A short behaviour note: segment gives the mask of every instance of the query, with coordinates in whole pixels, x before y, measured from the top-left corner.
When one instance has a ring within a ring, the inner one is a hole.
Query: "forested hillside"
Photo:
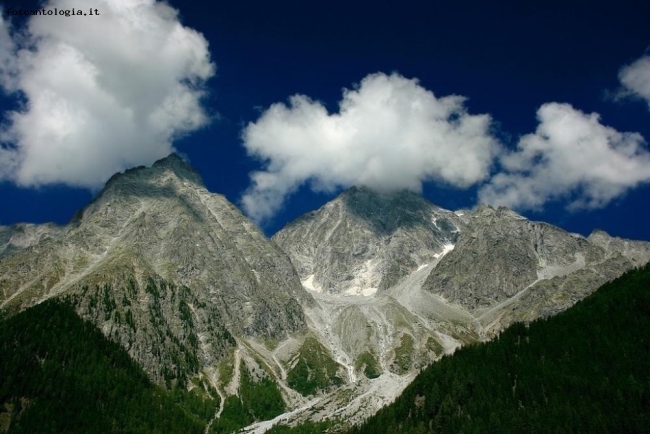
[[[425,369],[393,404],[383,409],[362,426],[352,429],[352,434],[379,433],[441,433],[534,432],[538,433],[577,432],[650,432],[650,266],[647,265],[603,286],[595,293],[564,313],[526,325],[518,324],[504,331],[493,341],[464,348]]]
[[[119,345],[106,339],[94,325],[79,318],[72,308],[58,301],[48,300],[0,323],[0,432],[19,433],[96,433],[119,432],[144,433],[202,433],[207,421],[213,414],[218,402],[202,394],[196,394],[177,389],[169,393],[152,384],[144,372]]]

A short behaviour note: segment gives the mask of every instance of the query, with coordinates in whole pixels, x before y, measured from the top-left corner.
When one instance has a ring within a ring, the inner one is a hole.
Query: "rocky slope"
[[[303,286],[315,297],[316,305],[304,309],[309,325],[332,352],[339,363],[347,367],[349,383],[353,386],[349,404],[336,406],[337,399],[327,396],[310,408],[311,417],[326,417],[331,410],[351,421],[358,421],[394,398],[422,366],[466,343],[488,339],[515,321],[528,321],[564,310],[625,271],[650,260],[650,243],[613,238],[603,232],[597,232],[586,238],[544,223],[532,222],[509,209],[480,206],[474,210],[446,211],[410,191],[385,196],[362,188],[352,188],[318,210],[304,215],[281,230],[272,238],[289,256],[300,276]]]
[[[131,169],[110,179],[101,193],[66,227],[25,225],[1,229],[0,284],[1,307],[10,311],[20,310],[49,297],[58,296],[68,298],[81,316],[92,320],[111,338],[121,343],[158,384],[183,383],[191,376],[227,357],[236,344],[234,336],[281,340],[293,333],[306,332],[306,323],[300,303],[310,304],[310,297],[302,288],[293,267],[284,253],[222,196],[208,193],[197,172],[173,154],[148,168]]]
[[[432,262],[452,248],[464,224],[457,215],[432,204],[416,193],[406,192],[396,195],[381,195],[364,188],[353,187],[318,210],[302,216],[272,237],[291,258],[306,287],[333,294],[366,295],[394,286],[399,280],[423,264]]]
[[[446,300],[461,306],[473,314],[481,325],[483,333],[489,335],[516,321],[530,321],[538,317],[551,315],[569,307],[592,292],[602,284],[617,277],[630,268],[644,264],[650,260],[650,243],[618,239],[599,231],[586,238],[545,223],[531,221],[503,207],[496,209],[481,205],[474,211],[465,215],[466,229],[459,238],[455,248],[430,273],[422,288],[441,296]]]

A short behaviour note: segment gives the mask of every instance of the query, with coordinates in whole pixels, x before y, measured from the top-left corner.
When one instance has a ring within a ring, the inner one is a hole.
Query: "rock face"
[[[457,215],[432,204],[417,194],[407,191],[394,195],[381,195],[367,189],[353,187],[315,212],[306,214],[288,225],[272,238],[290,257],[304,283],[309,287],[332,294],[369,294],[392,287],[401,279],[421,265],[435,261],[454,246],[463,223]]]
[[[307,330],[300,302],[309,304],[310,296],[301,288],[299,279],[286,255],[222,196],[208,193],[197,173],[177,156],[173,155],[156,163],[150,168],[136,168],[110,178],[102,192],[65,227],[28,225],[0,229],[0,286],[3,309],[23,309],[48,297],[59,296],[69,298],[81,316],[92,319],[108,336],[120,342],[159,384],[177,381],[222,358],[235,343],[233,336],[282,339],[292,333]]]
[[[40,243],[48,239],[58,239],[63,232],[62,228],[54,224],[48,223],[40,225],[20,223],[10,226],[0,226],[0,256],[6,255],[36,244]]]
[[[496,330],[508,325],[513,321],[532,320],[538,317],[551,315],[565,309],[592,292],[605,282],[619,276],[625,271],[650,260],[650,243],[613,238],[603,232],[597,232],[586,238],[545,223],[533,222],[503,207],[496,209],[481,205],[474,211],[465,215],[466,228],[460,236],[455,248],[432,270],[423,286],[427,290],[440,295],[448,301],[462,306],[479,318],[489,329]]]
[[[625,271],[650,260],[650,243],[613,238],[603,232],[597,232],[586,238],[545,223],[533,222],[510,210],[482,205],[473,210],[447,211],[410,192],[383,195],[361,188],[352,188],[321,208],[290,223],[272,238],[290,257],[300,276],[304,287],[313,294],[322,311],[306,310],[308,317],[322,329],[328,330],[331,345],[350,365],[365,353],[375,357],[384,370],[399,373],[410,369],[395,369],[404,345],[409,346],[413,368],[462,343],[488,338],[515,321],[528,321],[562,311]]]

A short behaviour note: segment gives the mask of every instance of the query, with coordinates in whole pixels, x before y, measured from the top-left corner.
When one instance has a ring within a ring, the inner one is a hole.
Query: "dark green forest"
[[[166,391],[152,384],[144,372],[117,343],[110,341],[91,323],[80,319],[72,308],[60,301],[48,300],[0,323],[0,432],[19,433],[99,433],[118,432],[141,433],[202,433],[206,424],[205,418],[212,415],[218,402],[201,398],[184,390]]]
[[[363,425],[352,429],[351,434],[408,433],[612,433],[633,433],[650,432],[650,266],[645,266],[607,284],[566,312],[525,325],[517,324],[503,332],[491,342],[466,347],[426,368],[393,404],[381,410]]]
[[[271,419],[285,411],[285,405],[280,391],[275,383],[267,378],[262,379],[256,382],[252,380],[251,375],[247,368],[243,364],[241,371],[239,396],[230,396],[225,399],[224,408],[220,418],[215,420],[210,429],[210,434],[232,433],[256,421]]]
[[[96,433],[118,432],[139,433],[202,433],[219,404],[217,394],[213,400],[206,393],[196,394],[181,387],[165,390],[151,383],[146,374],[120,345],[107,339],[95,325],[81,319],[66,302],[51,299],[12,317],[0,322],[0,432],[19,433]],[[242,365],[240,395],[226,398],[222,416],[211,425],[210,433],[228,433],[259,420],[271,419],[286,410],[281,393],[270,379],[253,380],[246,367]]]

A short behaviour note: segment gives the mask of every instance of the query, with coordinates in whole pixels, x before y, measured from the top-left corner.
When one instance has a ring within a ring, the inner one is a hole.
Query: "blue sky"
[[[38,7],[39,2],[6,2],[2,28],[9,37],[0,38],[3,83],[0,170],[0,224],[66,222],[97,193],[110,173],[135,165],[149,164],[172,148],[185,155],[202,176],[209,191],[220,193],[255,217],[269,235],[302,213],[318,207],[350,185],[361,184],[384,190],[403,188],[421,189],[429,200],[448,209],[474,206],[481,199],[511,206],[531,219],[543,220],[586,235],[596,227],[622,237],[650,240],[650,167],[646,140],[650,139],[649,72],[644,63],[650,44],[649,7],[638,1],[525,4],[518,2],[371,2],[308,4],[304,2],[170,2],[168,9],[147,0],[131,1],[140,9],[116,8],[122,1],[96,0],[100,17],[30,17],[7,14],[7,9]],[[73,0],[52,0],[43,7],[75,8]],[[32,57],[15,53],[31,44]]]

